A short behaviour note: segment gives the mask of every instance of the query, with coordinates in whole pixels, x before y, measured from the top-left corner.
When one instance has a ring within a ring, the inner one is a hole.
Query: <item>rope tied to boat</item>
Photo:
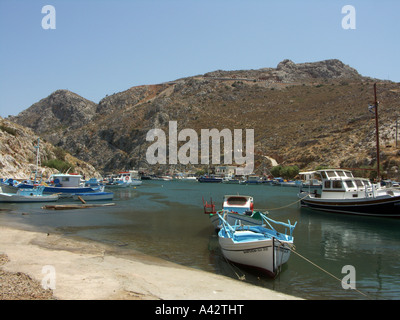
[[[298,203],[310,195],[308,193],[307,195],[303,197],[296,201],[284,206],[270,209],[266,209],[266,211],[270,211],[283,209],[291,206]],[[256,209],[254,210],[260,211],[263,209]]]
[[[318,265],[302,255],[296,251],[296,249],[294,245],[290,246],[286,246],[284,247],[290,250],[290,251],[294,253],[298,256],[303,259],[307,262],[311,264],[317,268],[330,276],[341,283],[343,283],[343,281],[344,280],[340,279],[328,271],[324,269]],[[363,292],[355,288],[353,288],[351,289],[366,297],[367,298],[372,299],[370,296]],[[280,240],[275,238],[275,240],[281,243],[281,241]]]

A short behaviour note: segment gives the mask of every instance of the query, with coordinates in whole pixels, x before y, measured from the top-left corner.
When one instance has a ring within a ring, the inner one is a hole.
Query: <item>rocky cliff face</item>
[[[36,168],[36,149],[38,137],[32,130],[4,119],[0,118],[0,177],[5,178],[26,179],[33,176],[32,173]],[[99,177],[100,173],[96,171],[94,167],[68,154],[64,154],[64,160],[74,166],[75,172],[80,173],[89,177]],[[58,157],[56,148],[48,142],[41,141],[39,150],[40,160],[42,164],[47,161]],[[46,178],[59,170],[41,165],[39,172]]]
[[[272,164],[265,157],[272,157],[281,164],[296,164],[304,169],[311,169],[318,165],[338,166],[374,165],[375,131],[373,116],[367,109],[368,103],[373,103],[373,83],[378,81],[378,94],[380,102],[380,117],[382,154],[386,167],[395,167],[399,161],[394,145],[394,114],[399,110],[400,85],[395,83],[380,81],[361,76],[356,70],[336,60],[296,64],[289,60],[284,60],[275,68],[266,68],[257,70],[217,71],[156,85],[140,86],[106,97],[96,104],[67,91],[59,90],[29,108],[11,120],[31,128],[43,137],[66,150],[80,159],[87,161],[103,171],[117,171],[146,165],[144,155],[150,143],[145,138],[150,128],[159,128],[168,134],[168,121],[178,121],[178,131],[187,128],[194,129],[200,135],[200,129],[255,129],[256,165],[260,171]]]

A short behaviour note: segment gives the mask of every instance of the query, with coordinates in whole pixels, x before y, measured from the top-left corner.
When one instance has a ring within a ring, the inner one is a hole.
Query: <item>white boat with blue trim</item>
[[[222,226],[218,234],[219,243],[223,254],[226,259],[236,264],[249,267],[254,268],[274,278],[280,272],[280,267],[288,261],[290,256],[294,241],[293,232],[297,222],[293,225],[289,221],[286,223],[275,221],[262,214],[261,215],[266,224],[266,227],[258,226],[252,226],[240,224],[238,219],[234,225],[229,224],[223,216],[218,214]],[[281,225],[286,228],[285,232],[278,232],[273,226]]]
[[[59,199],[59,194],[47,195],[43,195],[44,186],[37,187],[30,189],[20,189],[15,193],[3,193],[0,186],[0,202],[5,203],[22,203],[45,202],[53,202]]]

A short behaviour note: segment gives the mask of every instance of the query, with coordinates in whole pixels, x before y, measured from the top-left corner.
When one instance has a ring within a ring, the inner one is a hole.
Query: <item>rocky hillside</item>
[[[31,173],[36,170],[36,159],[38,136],[30,129],[1,118],[0,116],[0,177],[5,178],[26,179],[35,176]],[[74,172],[80,173],[89,177],[96,177],[100,175],[93,166],[78,159],[45,141],[40,141],[40,146],[39,150],[40,160],[42,165],[39,172],[44,178],[48,178],[51,174],[59,172],[52,166],[62,163],[67,164],[68,168],[72,168]],[[45,166],[46,163],[51,166]]]
[[[268,156],[283,165],[296,164],[302,169],[312,169],[320,165],[339,167],[373,166],[376,160],[375,149],[375,128],[373,114],[369,113],[367,106],[374,101],[373,83],[378,82],[378,90],[381,138],[382,162],[385,169],[394,171],[400,162],[395,145],[395,118],[400,106],[400,84],[361,76],[357,71],[338,60],[329,60],[312,63],[296,64],[289,60],[284,60],[275,68],[266,68],[255,70],[217,71],[160,84],[134,87],[104,98],[96,104],[66,90],[59,90],[35,104],[11,120],[33,129],[36,133],[82,160],[89,162],[101,171],[114,171],[146,165],[144,154],[151,143],[144,140],[147,133],[151,128],[161,128],[167,133],[169,121],[178,121],[178,131],[187,128],[195,129],[200,135],[200,129],[255,129],[256,167],[260,171],[271,166]]]

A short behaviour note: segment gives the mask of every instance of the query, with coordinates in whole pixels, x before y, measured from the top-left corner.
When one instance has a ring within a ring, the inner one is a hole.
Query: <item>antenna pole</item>
[[[375,115],[376,135],[376,142],[377,162],[377,181],[379,181],[381,180],[380,169],[380,154],[379,135],[378,116],[378,103],[377,99],[376,82],[374,85],[374,91],[375,103],[374,101],[375,107]]]

